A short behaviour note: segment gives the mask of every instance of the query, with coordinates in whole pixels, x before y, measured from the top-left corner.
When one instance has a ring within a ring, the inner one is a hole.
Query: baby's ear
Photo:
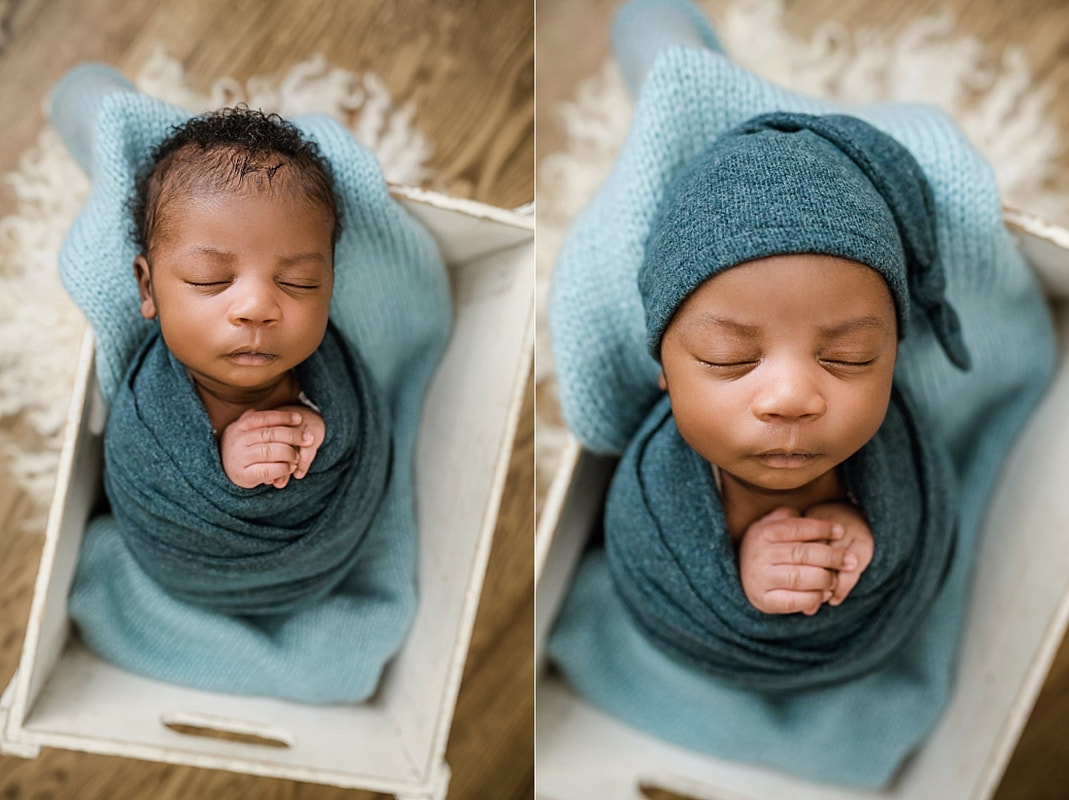
[[[134,270],[138,285],[140,300],[140,312],[145,319],[153,319],[158,315],[152,291],[151,278],[151,272],[147,260],[143,255],[139,254],[134,261]]]
[[[659,387],[662,391],[667,391],[668,387],[665,375],[663,368],[662,368],[659,373],[658,383]]]

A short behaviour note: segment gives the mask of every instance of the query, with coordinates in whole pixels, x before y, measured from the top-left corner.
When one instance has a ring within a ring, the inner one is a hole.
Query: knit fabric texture
[[[675,424],[667,394],[657,404],[629,446],[614,475],[605,510],[605,549],[614,587],[634,623],[650,642],[680,663],[728,685],[774,695],[839,683],[877,669],[893,656],[934,601],[955,550],[957,535],[954,474],[942,446],[917,427],[911,401],[895,388],[885,420],[873,438],[840,467],[848,493],[864,511],[876,541],[874,557],[845,601],[837,607],[823,605],[815,615],[767,614],[755,609],[743,592],[731,534],[710,465],[684,441]]]
[[[173,598],[140,568],[110,515],[94,519],[85,533],[69,609],[91,647],[122,667],[159,679],[202,689],[271,696],[317,703],[362,701],[373,693],[385,664],[401,647],[416,610],[417,527],[413,480],[413,459],[424,392],[446,344],[452,320],[447,276],[434,239],[390,197],[377,162],[341,125],[323,116],[292,120],[331,162],[345,226],[335,250],[335,285],[329,317],[351,348],[361,355],[385,402],[393,448],[385,494],[361,546],[359,559],[335,590],[311,606],[289,614],[240,616],[207,609]],[[59,260],[65,286],[89,320],[96,338],[97,378],[108,407],[115,401],[122,378],[142,342],[158,325],[141,318],[132,265],[136,253],[128,208],[136,171],[173,126],[188,119],[189,113],[137,92],[114,70],[94,65],[72,71],[53,91],[50,112],[54,125],[93,180],[91,195],[67,236]]]
[[[907,334],[912,297],[918,301],[954,363],[966,369],[968,361],[955,312],[944,300],[945,280],[936,242],[934,203],[928,182],[913,156],[895,140],[862,120],[850,116],[773,113],[756,117],[721,136],[687,165],[668,189],[666,199],[652,229],[637,279],[646,315],[648,349],[659,360],[661,339],[676,310],[699,285],[729,267],[771,255],[814,253],[850,259],[873,268],[883,276],[894,296],[900,338]]]
[[[134,359],[110,413],[105,436],[105,488],[123,540],[142,569],[173,597],[221,612],[247,614],[281,613],[312,605],[339,585],[360,556],[361,546],[385,494],[390,461],[389,421],[380,393],[364,363],[330,323],[323,341],[314,354],[295,368],[296,381],[323,417],[327,432],[307,475],[279,490],[267,483],[245,490],[226,476],[211,422],[182,363],[169,351],[158,330],[150,335]]]
[[[710,49],[664,46],[643,79],[629,135],[606,182],[576,220],[563,245],[550,291],[550,325],[565,420],[583,445],[598,452],[621,453],[659,398],[658,365],[647,350],[645,316],[636,280],[655,217],[679,172],[719,137],[756,115],[774,112],[818,114],[848,113],[887,133],[909,150],[929,181],[934,201],[936,242],[946,278],[946,297],[960,318],[961,336],[973,363],[967,372],[954,367],[920,308],[910,310],[908,336],[900,342],[895,380],[914,400],[917,423],[948,452],[960,492],[956,507],[959,549],[928,612],[918,617],[906,641],[878,670],[844,682],[773,697],[728,685],[665,654],[637,628],[614,588],[603,550],[593,551],[581,562],[547,647],[566,679],[591,703],[649,733],[691,749],[734,760],[757,762],[816,780],[867,786],[884,785],[930,730],[950,696],[958,644],[980,524],[1006,452],[1048,384],[1055,356],[1051,322],[1039,289],[1003,226],[999,196],[991,169],[943,113],[931,107],[891,104],[844,109],[773,86]],[[642,1],[647,13],[656,18],[659,6],[678,6],[678,0]],[[616,57],[626,65],[632,55],[625,44]]]

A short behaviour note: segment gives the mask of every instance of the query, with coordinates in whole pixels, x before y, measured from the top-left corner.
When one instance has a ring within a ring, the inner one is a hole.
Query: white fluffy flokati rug
[[[60,444],[80,342],[85,328],[84,319],[63,290],[57,271],[58,253],[64,236],[88,194],[89,183],[51,127],[43,129],[35,146],[22,156],[18,170],[5,177],[14,190],[17,211],[0,222],[0,463],[13,477],[29,494],[33,508],[25,523],[26,529],[40,531],[54,482]],[[321,57],[298,64],[284,74],[254,77],[244,86],[229,77],[217,80],[207,96],[189,90],[181,64],[157,49],[134,80],[141,90],[196,113],[239,103],[288,116],[310,113],[328,113],[351,129],[358,140],[377,153],[389,181],[414,185],[434,180],[426,164],[434,148],[412,122],[414,108],[408,104],[395,108],[384,84],[374,73],[359,74],[327,64]]]
[[[1069,175],[1050,176],[1050,165],[1063,155],[1066,146],[1062,134],[1047,118],[1055,98],[1054,87],[1034,84],[1023,47],[1006,47],[1000,62],[976,39],[957,33],[952,15],[917,18],[893,38],[875,28],[849,31],[835,21],[822,24],[807,42],[784,29],[782,0],[736,0],[718,20],[718,32],[727,52],[741,64],[772,81],[810,95],[851,103],[882,101],[914,101],[935,104],[946,110],[996,168],[1005,204],[1069,227]],[[563,151],[544,156],[539,166],[537,186],[538,224],[537,268],[539,307],[536,357],[538,493],[540,502],[551,478],[566,434],[559,418],[544,303],[556,254],[568,225],[603,180],[625,136],[633,107],[614,64],[607,61],[599,73],[581,80],[573,98],[553,110],[567,137]]]

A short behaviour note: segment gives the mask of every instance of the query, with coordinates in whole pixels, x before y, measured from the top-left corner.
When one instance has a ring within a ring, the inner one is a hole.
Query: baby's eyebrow
[[[832,325],[819,327],[819,331],[822,336],[829,339],[839,338],[855,332],[869,330],[884,331],[887,327],[886,322],[879,317],[868,315],[842,321]]]
[[[229,251],[208,245],[194,245],[187,250],[188,255],[206,257],[212,260],[226,264],[235,262],[237,255]],[[288,267],[304,263],[314,263],[326,265],[328,260],[322,252],[316,251],[307,251],[284,256],[277,261],[281,267]]]
[[[225,262],[232,262],[236,256],[231,252],[210,246],[204,245],[197,245],[189,248],[189,254],[194,255],[206,256],[215,260]]]
[[[688,326],[715,327],[728,328],[731,332],[741,336],[755,336],[760,333],[760,326],[751,325],[710,312],[705,312],[692,319]]]
[[[323,253],[318,251],[309,251],[286,256],[278,260],[279,264],[284,267],[306,262],[317,262],[323,264],[327,264],[327,259]]]

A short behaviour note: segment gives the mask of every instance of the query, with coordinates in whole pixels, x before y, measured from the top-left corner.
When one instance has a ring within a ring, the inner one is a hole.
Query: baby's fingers
[[[845,600],[857,583],[861,574],[861,570],[853,569],[852,570],[839,572],[832,595],[828,602],[833,606],[838,606]]]
[[[304,445],[298,448],[298,460],[294,475],[295,478],[300,479],[306,475],[318,451],[318,447],[314,442],[314,435],[309,432],[304,434]]]
[[[761,610],[766,613],[779,614],[802,613],[808,616],[815,614],[828,597],[828,593],[820,591],[794,591],[782,589],[768,591],[764,596]]]
[[[287,463],[292,470],[299,461],[299,450],[292,445],[275,442],[258,442],[247,446],[243,452],[246,460],[249,464],[268,463]]]
[[[822,568],[791,564],[776,566],[769,568],[767,581],[766,585],[788,590],[805,592],[809,591],[830,592],[834,589],[837,575],[834,571]]]
[[[232,424],[242,431],[253,431],[259,429],[269,429],[277,427],[293,427],[299,425],[302,420],[301,415],[293,411],[275,410],[250,410],[245,412]]]
[[[826,570],[851,570],[858,566],[857,556],[846,550],[819,542],[795,542],[782,544],[774,549],[770,548],[772,563],[780,565],[801,565],[824,568]]]
[[[842,537],[844,530],[843,525],[813,518],[799,517],[781,517],[771,520],[767,517],[753,524],[762,524],[764,530],[762,534],[766,541],[775,542],[824,542]]]
[[[263,484],[271,484],[279,488],[285,485],[294,468],[292,462],[262,462],[249,465],[244,471],[247,479],[246,488],[251,488]]]

